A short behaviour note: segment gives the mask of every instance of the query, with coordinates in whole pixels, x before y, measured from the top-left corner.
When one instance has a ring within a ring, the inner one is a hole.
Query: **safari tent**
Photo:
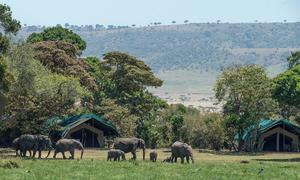
[[[250,144],[256,140],[257,148],[260,151],[267,151],[288,152],[292,151],[294,152],[298,152],[299,148],[300,127],[294,124],[289,121],[284,119],[278,120],[262,119],[259,124],[257,128],[251,127],[246,130],[243,137],[245,150],[250,151],[251,146]]]
[[[63,118],[53,118],[48,121],[48,125],[51,124],[56,124],[59,126],[58,130],[52,131],[48,135],[55,141],[62,138],[70,138],[79,140],[83,145],[85,147],[94,147],[92,148],[104,147],[105,141],[105,137],[114,137],[119,135],[119,134],[115,126],[109,121],[101,117],[94,114],[81,114]]]

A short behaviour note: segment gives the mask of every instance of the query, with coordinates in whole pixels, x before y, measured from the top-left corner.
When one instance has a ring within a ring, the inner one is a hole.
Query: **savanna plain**
[[[55,159],[50,158],[44,159],[19,158],[14,156],[14,152],[6,149],[1,149],[0,172],[0,179],[23,179],[27,180],[42,179],[73,179],[71,180],[80,179],[300,179],[300,153],[262,153],[254,154],[208,151],[195,149],[194,154],[195,164],[165,163],[161,161],[171,154],[162,149],[158,150],[158,159],[156,163],[149,161],[149,154],[146,152],[146,160],[143,162],[141,152],[138,152],[138,161],[127,160],[131,158],[131,154],[126,154],[126,161],[114,162],[106,162],[106,150],[93,149],[85,150],[84,158],[79,161],[79,151],[75,155],[75,160],[63,160],[61,154]],[[46,156],[46,152],[42,155]],[[51,153],[50,157],[54,155]]]

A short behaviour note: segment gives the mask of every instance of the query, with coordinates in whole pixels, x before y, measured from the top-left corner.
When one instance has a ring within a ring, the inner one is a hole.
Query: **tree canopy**
[[[5,104],[7,100],[3,93],[8,91],[9,86],[14,78],[12,76],[7,69],[7,60],[4,56],[5,53],[7,53],[9,46],[9,38],[4,35],[0,32],[0,115],[3,113]],[[4,4],[0,4],[0,29],[4,29],[3,30],[5,34],[11,34],[9,33],[15,34],[21,27],[20,22],[12,18],[12,13],[9,6],[8,6]]]
[[[27,42],[33,43],[37,42],[46,41],[63,41],[72,44],[76,49],[77,54],[81,54],[84,49],[85,51],[86,46],[86,42],[78,35],[72,31],[68,29],[64,28],[60,26],[58,26],[54,27],[46,28],[43,32],[39,33],[33,33],[27,38]]]
[[[241,138],[243,133],[245,129],[252,125],[256,125],[260,119],[264,117],[268,117],[273,111],[274,105],[273,101],[271,97],[271,82],[263,68],[256,65],[248,65],[246,66],[235,66],[224,71],[217,81],[214,89],[217,100],[224,103],[223,107],[223,111],[225,120],[225,125],[228,130],[232,130],[235,132],[231,135],[238,135],[240,139],[239,140],[239,151],[242,147],[242,142]]]
[[[298,52],[294,52],[287,58],[289,69],[290,69],[299,64],[300,62],[300,51],[296,51]]]

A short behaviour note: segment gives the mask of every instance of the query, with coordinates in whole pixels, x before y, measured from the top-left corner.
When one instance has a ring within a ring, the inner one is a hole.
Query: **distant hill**
[[[285,59],[289,55],[291,51],[300,50],[300,23],[240,23],[236,24],[224,23],[201,23],[199,24],[169,25],[134,28],[125,27],[106,29],[96,29],[90,26],[86,28],[74,28],[73,30],[86,40],[88,45],[86,50],[83,55],[86,56],[96,56],[101,57],[103,53],[116,50],[120,51],[124,51],[140,58],[150,65],[155,72],[170,70],[181,70],[218,71],[232,64],[248,64],[253,63],[262,65],[266,67],[285,63]],[[36,31],[41,31],[41,28],[24,28],[19,37],[25,37],[29,34]]]
[[[285,68],[286,64],[286,59],[292,51],[300,50],[300,23],[239,23],[235,24],[225,23],[201,23],[197,24],[169,25],[131,28],[126,26],[112,26],[105,28],[102,26],[94,27],[90,25],[84,26],[70,26],[68,27],[85,39],[87,43],[87,48],[82,56],[96,56],[101,58],[103,53],[116,50],[127,52],[132,55],[136,56],[145,61],[156,73],[161,78],[165,81],[164,86],[158,89],[153,89],[152,91],[159,94],[164,94],[164,92],[184,93],[188,92],[205,93],[211,93],[217,74],[223,69],[233,64],[259,64],[267,68],[272,76],[277,74]],[[18,34],[17,39],[23,39],[33,32],[37,32],[41,31],[46,27],[29,26],[22,29],[22,31]]]

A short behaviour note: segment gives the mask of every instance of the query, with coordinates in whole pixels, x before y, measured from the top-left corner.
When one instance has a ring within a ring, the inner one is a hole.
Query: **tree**
[[[176,24],[176,21],[172,21],[172,24]]]
[[[300,64],[296,65],[292,65],[290,69],[280,74],[273,79],[272,88],[272,95],[275,100],[279,103],[280,109],[280,115],[284,117],[285,118],[289,119],[300,115],[297,115],[299,110],[300,100]],[[287,59],[291,59],[295,60],[293,56]]]
[[[184,23],[186,24],[190,21],[187,20],[185,20]]]
[[[244,66],[234,66],[224,71],[218,79],[214,89],[217,100],[224,103],[223,108],[224,118],[226,131],[233,130],[232,137],[232,140],[236,134],[238,137],[238,150],[242,149],[243,142],[242,137],[246,129],[251,126],[257,126],[260,119],[272,115],[274,108],[274,103],[271,97],[271,82],[269,78],[268,78],[264,69],[256,65],[248,65]]]
[[[70,76],[79,78],[82,85],[86,87],[90,90],[95,90],[96,86],[94,79],[90,76],[88,72],[90,67],[82,60],[76,58],[76,48],[71,44],[66,42],[60,41],[44,41],[42,42],[38,42],[31,44],[35,52],[34,54],[35,58],[48,68],[53,72],[61,74],[66,76]]]
[[[13,33],[13,34],[17,33],[17,32],[21,27],[20,22],[12,18],[12,13],[9,6],[1,4],[0,5],[0,26],[5,29],[4,30],[5,34],[9,33]]]
[[[75,102],[80,101],[80,97],[87,95],[88,93],[79,83],[78,79],[53,73],[48,70],[38,61],[34,59],[33,53],[34,53],[30,46],[26,45],[19,45],[10,53],[9,58],[10,60],[9,69],[14,76],[15,80],[7,94],[8,100],[7,109],[5,113],[8,119],[1,125],[8,129],[16,129],[19,134],[30,133],[36,134],[42,132],[42,127],[47,118],[53,116],[59,116],[71,113],[76,110]]]
[[[58,26],[54,27],[46,28],[43,32],[39,33],[33,33],[27,38],[27,42],[34,43],[44,41],[63,41],[72,44],[76,49],[77,54],[81,54],[84,49],[85,51],[86,46],[86,42],[78,35],[72,31],[68,29],[64,28],[60,26]]]
[[[5,35],[11,33],[14,34],[21,28],[20,22],[12,18],[12,13],[9,6],[1,4],[0,5],[0,29],[4,30],[5,36],[0,31],[0,115],[3,113],[6,102],[7,101],[5,95],[4,97],[4,93],[8,91],[10,85],[13,79],[12,75],[11,74],[7,69],[7,61],[5,57],[4,56],[5,53],[7,53],[9,46],[9,39]]]
[[[299,64],[300,62],[300,51],[298,51],[293,53],[292,52],[291,57],[290,55],[287,59],[288,63],[288,68],[290,69]]]

